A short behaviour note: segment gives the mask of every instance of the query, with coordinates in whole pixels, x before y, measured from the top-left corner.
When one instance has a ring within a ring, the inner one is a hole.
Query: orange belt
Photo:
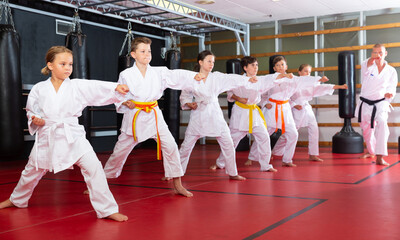
[[[282,129],[282,134],[286,133],[285,132],[285,128],[284,117],[283,111],[282,104],[288,103],[290,101],[288,100],[282,101],[269,98],[270,103],[271,102],[274,102],[276,104],[275,109],[276,128],[275,132],[279,131],[278,130],[278,107],[279,105],[281,109],[281,113]]]
[[[157,159],[160,160],[161,160],[161,142],[158,129],[158,124],[157,113],[155,107],[159,106],[157,101],[149,102],[138,102],[131,100],[135,105],[135,108],[139,109],[137,110],[135,114],[132,123],[132,129],[134,140],[137,141],[136,132],[136,121],[137,117],[142,110],[143,110],[147,113],[148,113],[153,110],[153,111],[155,115],[156,124],[157,136]]]

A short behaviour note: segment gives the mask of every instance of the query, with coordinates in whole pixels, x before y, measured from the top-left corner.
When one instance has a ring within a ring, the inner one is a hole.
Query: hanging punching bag
[[[240,60],[238,59],[231,59],[226,61],[226,72],[229,73],[239,74],[243,71],[241,71]],[[248,151],[249,149],[250,144],[250,140],[248,136],[246,135],[245,137],[241,139],[236,148],[236,151]],[[235,102],[229,102],[228,100],[228,116],[230,119],[232,110],[234,103]]]
[[[351,125],[351,120],[354,116],[356,102],[355,83],[355,61],[354,52],[350,51],[343,51],[338,54],[338,62],[339,84],[347,84],[349,89],[343,90],[339,90],[339,116],[344,119],[344,125],[340,132],[334,135],[332,139],[332,153],[363,153],[363,138],[359,133],[355,132]]]
[[[179,143],[180,115],[180,99],[179,99],[181,91],[179,90],[174,90],[168,88],[164,90],[164,104],[163,115],[166,122],[176,142]],[[179,69],[181,62],[181,54],[177,49],[172,49],[167,51],[165,56],[166,60],[166,66],[170,69]]]
[[[0,128],[1,135],[0,142],[0,157],[18,157],[23,151],[24,142],[22,118],[23,115],[21,74],[20,59],[19,36],[12,25],[0,24],[0,117],[1,115]],[[4,158],[0,158],[0,159],[5,160]]]
[[[77,12],[75,12],[73,23],[73,27],[66,37],[66,47],[73,52],[73,71],[70,77],[71,79],[75,78],[84,79],[89,79],[88,72],[87,60],[86,39],[86,35],[82,34]],[[91,114],[88,106],[82,111],[82,115],[79,119],[79,123],[84,126],[86,133],[86,137],[90,142],[91,136]]]
[[[280,129],[279,129],[271,135],[270,136],[270,142],[271,150],[273,149],[277,142],[279,138],[282,134],[282,130]],[[274,55],[269,58],[269,73],[271,74],[275,73],[273,62],[275,58],[279,56],[284,56],[282,55]]]

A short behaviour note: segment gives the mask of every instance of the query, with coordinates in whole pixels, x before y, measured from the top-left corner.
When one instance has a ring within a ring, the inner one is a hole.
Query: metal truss
[[[201,37],[205,33],[227,30],[233,31],[238,34],[247,34],[248,24],[243,23],[217,14],[211,13],[199,8],[173,0],[84,0],[45,0],[45,1],[66,6],[104,15],[162,29],[163,30],[173,32],[179,35],[188,35],[197,37]]]

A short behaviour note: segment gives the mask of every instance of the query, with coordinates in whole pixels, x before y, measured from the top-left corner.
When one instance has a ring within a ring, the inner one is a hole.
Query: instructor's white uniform
[[[397,71],[385,61],[385,66],[379,74],[378,68],[375,62],[369,67],[367,67],[368,59],[361,64],[361,83],[362,85],[360,95],[362,97],[372,101],[382,99],[386,93],[390,93],[394,96],[388,100],[387,98],[375,104],[376,108],[376,114],[373,122],[375,127],[371,129],[371,116],[374,106],[366,103],[362,103],[361,121],[360,126],[362,130],[365,143],[370,154],[388,156],[387,143],[389,136],[389,129],[387,124],[388,114],[391,110],[392,107],[390,103],[393,99],[396,93],[396,89],[398,81]],[[355,113],[357,118],[359,115],[359,110],[361,102],[359,98],[358,101]]]

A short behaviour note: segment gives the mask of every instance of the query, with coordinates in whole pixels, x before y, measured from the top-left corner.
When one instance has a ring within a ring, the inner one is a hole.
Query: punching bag
[[[24,137],[22,120],[22,116],[24,116],[22,102],[22,87],[21,78],[20,55],[19,35],[15,30],[13,25],[0,24],[0,114],[1,118],[0,125],[1,138],[0,139],[0,157],[18,157],[23,151],[24,141]],[[0,159],[5,160],[4,158],[0,158]]]
[[[332,153],[363,153],[363,138],[359,133],[355,132],[351,125],[351,119],[354,115],[356,104],[355,81],[355,59],[354,52],[350,51],[343,51],[338,54],[338,71],[339,77],[338,81],[340,85],[345,84],[349,85],[347,90],[343,89],[339,90],[339,116],[344,119],[344,125],[340,132],[334,135],[332,139]]]
[[[279,129],[271,135],[270,136],[270,142],[271,150],[273,149],[281,135],[282,135],[282,131],[283,130]],[[269,73],[271,74],[275,73],[273,62],[275,58],[275,57],[282,56],[284,55],[274,55],[269,58]]]
[[[226,72],[229,73],[239,74],[243,71],[241,71],[240,60],[238,59],[231,59],[226,61]],[[245,151],[249,150],[250,142],[250,141],[247,135],[245,137],[241,139],[236,148],[236,151]],[[228,116],[230,119],[232,110],[234,103],[235,102],[229,102],[228,100]]]
[[[86,35],[82,34],[77,12],[75,12],[73,23],[73,27],[66,37],[66,47],[73,52],[73,71],[70,77],[71,79],[75,78],[84,79],[88,79],[89,77],[87,73],[88,71],[87,60],[86,39]],[[90,142],[91,136],[91,114],[88,106],[82,111],[82,115],[79,119],[79,123],[84,126],[86,133],[86,137]]]
[[[164,104],[163,115],[166,122],[177,144],[179,143],[180,116],[180,99],[179,99],[181,91],[179,90],[174,90],[168,88],[164,90]],[[172,49],[167,51],[165,56],[166,60],[166,64],[167,68],[171,69],[179,69],[181,62],[181,54],[177,49]]]

